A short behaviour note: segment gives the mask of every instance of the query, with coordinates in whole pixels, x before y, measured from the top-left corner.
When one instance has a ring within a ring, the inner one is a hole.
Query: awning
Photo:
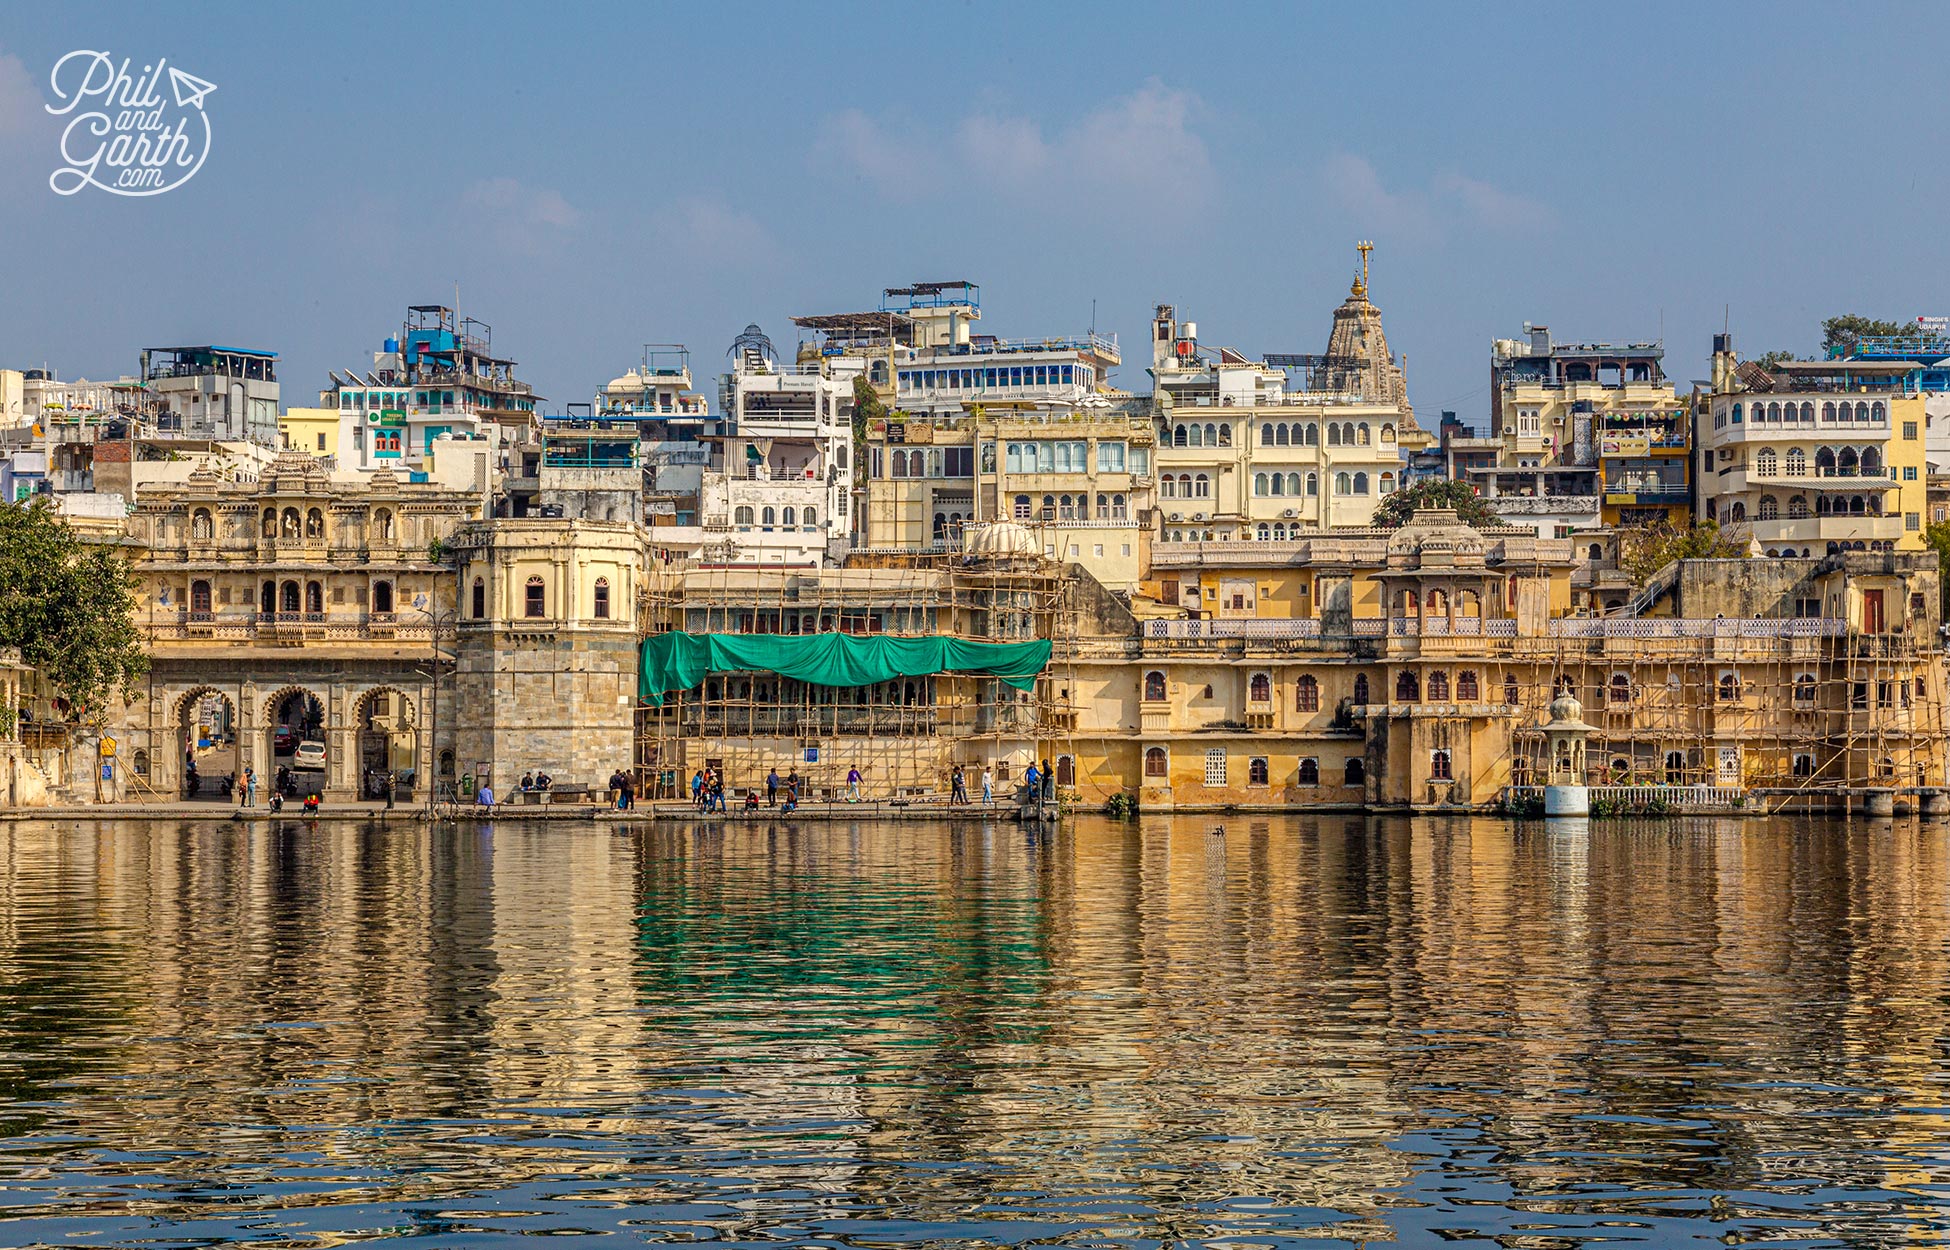
[[[896,678],[948,673],[994,677],[1015,688],[1028,691],[1049,662],[1053,644],[1047,640],[1012,643],[975,642],[952,637],[859,636],[834,632],[796,635],[692,634],[676,631],[651,636],[642,643],[639,698],[660,706],[666,692],[697,687],[710,672],[772,672],[817,686],[856,687]]]

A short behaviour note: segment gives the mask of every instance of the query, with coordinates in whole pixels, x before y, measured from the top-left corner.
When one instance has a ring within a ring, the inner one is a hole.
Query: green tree
[[[852,435],[854,447],[853,461],[855,485],[865,482],[866,437],[870,422],[883,419],[888,415],[888,409],[863,373],[853,379]]]
[[[1776,350],[1765,353],[1756,361],[1762,368],[1771,370],[1774,366],[1785,361],[1794,361],[1800,359],[1794,352],[1782,350]]]
[[[1885,321],[1854,314],[1846,314],[1825,319],[1822,324],[1824,350],[1852,347],[1862,337],[1887,337],[1920,341],[1928,336],[1917,323]]]
[[[1950,609],[1950,522],[1935,522],[1926,527],[1924,534],[1926,544],[1937,553],[1939,561],[1940,603]]]
[[[1453,509],[1465,524],[1478,529],[1500,525],[1500,520],[1488,504],[1466,483],[1454,481],[1431,481],[1403,489],[1387,496],[1375,510],[1373,525],[1384,528],[1395,528],[1405,523],[1416,509]]]
[[[1715,522],[1708,519],[1689,526],[1678,526],[1665,522],[1620,531],[1620,567],[1637,587],[1643,587],[1652,576],[1672,561],[1684,559],[1727,559],[1744,557],[1749,553],[1745,536],[1724,530]]]
[[[0,505],[0,647],[19,647],[23,661],[37,668],[69,702],[76,717],[102,709],[112,695],[132,699],[137,681],[150,667],[135,626],[136,580],[123,553],[110,547],[83,542],[44,499],[29,503]]]

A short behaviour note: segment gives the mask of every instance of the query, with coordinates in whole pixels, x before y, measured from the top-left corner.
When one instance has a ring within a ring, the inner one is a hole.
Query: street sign
[[[101,779],[104,781],[113,781],[113,763],[103,763],[101,767]]]
[[[100,740],[100,755],[104,758],[113,758],[116,754],[117,745],[116,740],[112,737],[104,735]]]

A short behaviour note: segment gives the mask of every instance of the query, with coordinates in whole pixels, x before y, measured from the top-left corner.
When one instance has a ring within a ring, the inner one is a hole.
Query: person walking
[[[691,787],[692,800],[694,808],[702,810],[703,802],[703,789],[704,783],[702,770],[700,770],[694,772]]]
[[[982,771],[981,786],[983,797],[982,803],[986,807],[994,807],[992,774],[989,766],[985,764]]]
[[[243,792],[245,807],[255,807],[257,784],[254,768],[247,767],[244,774],[245,778]]]
[[[967,804],[968,800],[964,769],[960,764],[956,764],[952,772],[951,789],[951,804],[959,806]]]
[[[395,805],[396,786],[394,774],[391,769],[383,770],[380,784],[383,792],[385,810],[392,810]]]
[[[860,798],[860,788],[862,777],[857,767],[850,767],[846,778],[849,789],[849,802],[858,802]]]
[[[780,784],[780,779],[774,766],[768,774],[766,781],[766,801],[768,807],[775,807],[777,794]]]

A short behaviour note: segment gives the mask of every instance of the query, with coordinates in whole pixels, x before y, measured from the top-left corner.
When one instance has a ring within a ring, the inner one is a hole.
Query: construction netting
[[[675,631],[650,636],[642,643],[639,694],[644,701],[661,706],[665,692],[694,688],[711,672],[770,672],[820,686],[862,687],[892,679],[950,672],[993,677],[1018,690],[1033,691],[1036,677],[1047,667],[1053,648],[1050,640],[1003,643],[976,642],[952,637],[902,637],[831,632],[793,635],[747,634],[694,634]]]

